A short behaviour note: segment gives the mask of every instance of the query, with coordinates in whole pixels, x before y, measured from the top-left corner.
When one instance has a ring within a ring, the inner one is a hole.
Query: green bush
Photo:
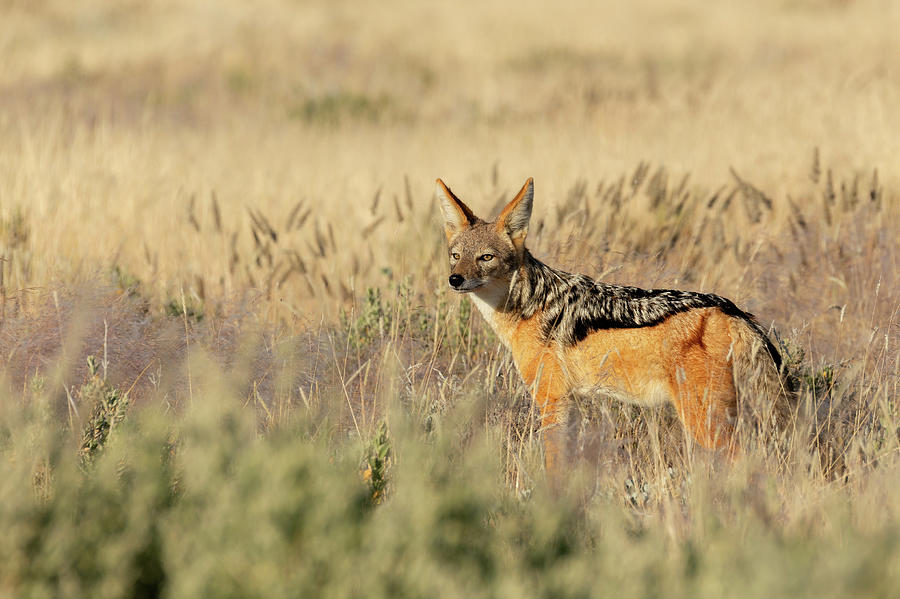
[[[386,428],[367,450],[356,440],[335,441],[311,436],[303,422],[258,434],[254,415],[233,398],[198,394],[192,407],[180,416],[165,415],[148,406],[121,422],[87,471],[81,468],[71,435],[37,406],[11,411],[5,419],[4,474],[0,483],[0,588],[7,597],[411,597],[774,596],[890,596],[900,582],[900,532],[896,517],[899,507],[895,470],[874,473],[854,494],[856,503],[878,502],[878,513],[855,508],[847,499],[849,490],[834,489],[809,498],[770,476],[697,466],[683,505],[672,501],[656,510],[635,510],[622,494],[577,496],[573,493],[551,493],[539,483],[526,498],[517,498],[503,485],[501,464],[490,435],[461,435],[467,418],[450,416],[441,431],[424,435],[399,415],[390,433],[392,468],[379,470],[382,477],[390,476],[391,492],[378,504],[359,470],[360,456],[388,457]],[[802,499],[815,504],[786,510]]]

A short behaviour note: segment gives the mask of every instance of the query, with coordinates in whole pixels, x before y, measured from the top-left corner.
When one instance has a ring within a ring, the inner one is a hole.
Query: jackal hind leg
[[[725,360],[710,359],[708,354],[699,355],[689,352],[684,363],[675,367],[673,396],[675,407],[685,428],[702,447],[710,449],[725,449],[733,458],[738,452],[734,433],[737,415],[737,400],[731,368]]]

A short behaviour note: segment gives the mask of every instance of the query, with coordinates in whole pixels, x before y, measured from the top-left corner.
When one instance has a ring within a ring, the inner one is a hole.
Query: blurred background
[[[628,178],[642,162],[666,169],[676,181],[688,174],[690,189],[710,191],[735,183],[730,168],[771,196],[806,203],[813,157],[848,181],[859,172],[893,186],[900,180],[900,47],[898,3],[889,1],[765,0],[758,2],[643,1],[633,2],[422,2],[389,0],[370,7],[353,2],[227,1],[54,2],[5,0],[0,7],[0,209],[9,232],[19,217],[30,225],[27,241],[6,233],[6,283],[20,288],[118,267],[155,287],[187,286],[193,295],[230,292],[242,286],[276,288],[296,306],[320,294],[359,293],[385,267],[423,273],[420,263],[440,241],[432,198],[433,179],[441,177],[483,216],[531,175],[536,179],[537,215],[565,199],[574,185]],[[275,273],[257,268],[253,212],[281,236],[266,252],[283,261]]]
[[[772,194],[790,193],[806,182],[814,149],[843,174],[877,167],[883,182],[900,180],[900,67],[899,4],[887,1],[772,0],[716,3],[686,1],[592,2],[493,2],[464,4],[391,0],[366,7],[353,2],[229,1],[54,2],[5,0],[0,7],[0,206],[5,214],[20,204],[34,223],[41,264],[32,267],[56,275],[113,257],[139,274],[149,274],[143,243],[158,267],[177,273],[210,260],[208,249],[188,239],[187,207],[208,211],[210,194],[215,192],[225,219],[247,220],[246,208],[262,210],[272,222],[286,216],[299,200],[319,218],[340,221],[335,241],[344,246],[365,227],[373,197],[380,188],[383,206],[410,189],[416,210],[430,210],[433,179],[441,177],[482,212],[494,206],[493,188],[513,193],[529,175],[535,177],[539,207],[561,199],[576,179],[614,179],[644,161],[665,166],[711,189],[731,181],[729,166]],[[369,243],[387,243],[378,230]]]

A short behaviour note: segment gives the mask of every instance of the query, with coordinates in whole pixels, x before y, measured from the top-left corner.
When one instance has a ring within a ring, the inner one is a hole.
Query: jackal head
[[[437,179],[436,196],[443,212],[445,232],[447,238],[451,273],[448,281],[451,288],[457,292],[488,291],[505,293],[514,274],[522,264],[525,256],[525,240],[532,208],[533,192],[533,182],[530,177],[516,196],[510,201],[493,222],[487,222],[477,217],[441,180]]]

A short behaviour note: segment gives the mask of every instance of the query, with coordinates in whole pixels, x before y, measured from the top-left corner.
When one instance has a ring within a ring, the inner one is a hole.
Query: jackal
[[[792,413],[791,399],[781,372],[781,355],[754,317],[718,295],[672,290],[647,290],[635,287],[611,285],[553,268],[537,260],[525,246],[533,199],[533,182],[530,178],[492,223],[480,219],[438,178],[436,192],[443,213],[451,271],[448,284],[454,292],[467,293],[508,349],[541,414],[546,464],[550,470],[566,451],[565,425],[567,399],[574,394],[594,393],[644,405],[671,402],[689,434],[703,447],[735,450],[735,428],[739,423],[739,403],[752,398],[759,421],[783,427]]]

